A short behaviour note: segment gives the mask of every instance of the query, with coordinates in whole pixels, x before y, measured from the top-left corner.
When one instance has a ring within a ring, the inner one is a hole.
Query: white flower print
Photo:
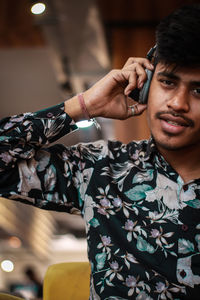
[[[164,213],[162,212],[163,213],[158,213],[158,211],[151,212],[150,210],[149,215],[147,218],[151,219],[151,221],[152,223],[161,219]]]
[[[110,284],[110,283],[116,276],[119,280],[123,281],[124,280],[122,275],[119,273],[122,269],[122,267],[119,267],[119,265],[117,261],[113,261],[112,263],[109,263],[111,269],[106,272],[105,277],[108,277],[109,275],[109,282],[108,280],[106,281],[109,286]]]
[[[100,242],[97,246],[98,249],[102,249],[102,252],[107,254],[107,259],[110,259],[111,255],[111,248],[113,245],[111,242],[111,237],[109,236],[101,236],[101,241],[103,242]]]
[[[143,183],[145,181],[151,181],[153,178],[153,170],[151,169],[149,170],[148,170],[145,172],[138,172],[134,177],[132,183]]]
[[[161,294],[165,293],[166,292],[168,287],[168,283],[159,282],[157,283],[156,284],[156,292],[160,293]]]
[[[193,200],[196,198],[195,190],[196,188],[196,184],[189,184],[191,185],[187,185],[187,190],[184,191],[183,189],[181,190],[180,197],[181,201],[185,202]]]
[[[89,182],[93,172],[93,168],[87,168],[89,169],[80,170],[82,171],[77,171],[76,174],[74,181],[75,186],[79,189],[81,198],[84,199],[86,190],[87,190]]]
[[[94,217],[94,208],[96,205],[96,203],[94,202],[92,197],[86,194],[85,198],[84,207],[84,219],[86,223],[86,234],[89,230],[90,226],[90,222]]]
[[[160,206],[160,213],[157,211],[151,212],[150,210],[148,217],[147,215],[147,219],[150,219],[150,222],[153,223],[165,223],[169,220],[174,223],[177,224],[182,224],[182,222],[178,219],[179,215],[179,211],[178,210],[174,210],[166,209],[166,207],[161,201]]]
[[[153,298],[152,298],[146,294],[147,293],[143,291],[141,292],[137,295],[136,300],[153,300]]]
[[[158,201],[162,200],[166,207],[172,210],[179,209],[180,207],[177,191],[178,191],[178,187],[177,183],[171,180],[165,176],[159,173],[157,176],[156,184],[156,188],[154,190],[146,191],[146,200],[150,202]],[[182,207],[186,206],[187,205],[183,203]]]
[[[113,208],[111,201],[113,198],[114,197],[109,194],[110,186],[111,185],[107,185],[105,188],[105,190],[101,188],[98,188],[100,195],[96,196],[97,199],[101,199],[99,200],[99,204],[97,204],[98,210],[97,209],[98,213],[99,213],[106,216],[108,218],[111,216],[109,215],[113,215],[116,213],[112,210]]]
[[[168,244],[167,239],[167,238],[171,237],[174,233],[175,232],[171,232],[163,233],[163,229],[164,228],[160,227],[160,230],[156,229],[153,229],[152,228],[150,237],[154,238],[157,245],[162,248],[163,251],[166,257],[167,257],[167,252],[169,251],[168,249],[173,247],[174,245],[174,243]],[[173,255],[175,255],[175,253],[173,252],[169,252]]]
[[[118,187],[120,191],[122,191],[124,183],[124,180],[125,182],[127,176],[129,175],[131,170],[134,166],[133,162],[131,161],[126,161],[123,163],[118,163],[112,164],[108,167],[101,168],[103,172],[100,174],[103,176],[107,176],[111,177],[113,182],[118,184]]]
[[[9,122],[5,124],[4,129],[7,130],[14,126],[15,125],[11,122]]]
[[[128,292],[128,296],[132,296],[135,291],[136,291],[137,294],[141,293],[140,292],[139,286],[140,287],[144,289],[144,283],[143,281],[139,281],[139,276],[137,276],[137,278],[133,276],[129,275],[128,276],[125,281],[125,285],[129,288],[130,288]]]
[[[57,135],[62,128],[64,127],[64,122],[65,120],[61,115],[60,120],[61,121],[59,125],[55,123],[56,122],[52,119],[42,119],[41,122],[43,123],[44,129],[44,133],[47,139],[49,139]]]
[[[135,166],[136,165],[142,164],[142,168],[146,167],[145,166],[145,163],[148,159],[148,157],[145,157],[145,152],[142,150],[136,150],[134,154],[133,153],[131,157],[134,159]]]
[[[135,257],[131,254],[127,252],[126,254],[121,256],[124,260],[125,263],[128,268],[129,270],[130,268],[130,262],[138,264],[139,263]]]
[[[90,144],[84,143],[79,144],[78,150],[76,153],[79,158],[80,154],[83,155],[85,159],[92,160],[90,161],[94,162],[107,156],[108,152],[107,146],[106,142],[102,140],[98,140]],[[111,153],[111,157],[113,157],[112,155]]]
[[[98,209],[97,212],[98,210],[98,214],[99,213],[106,216],[108,219],[110,214],[113,215],[115,214],[114,211],[112,211],[113,206],[112,206],[110,201],[108,199],[104,198],[105,199],[101,199],[99,203],[101,203],[97,205]]]
[[[37,175],[36,168],[38,163],[34,160],[36,159],[32,159],[28,161],[22,161],[18,163],[20,181],[18,185],[18,191],[22,192],[26,197],[32,188],[41,190],[41,183]]]
[[[130,288],[128,294],[130,296],[132,296],[137,285],[138,277],[137,280],[134,276],[130,276],[130,275],[126,278],[125,285]]]
[[[139,233],[140,231],[140,226],[136,226],[137,222],[138,221],[133,222],[133,221],[128,219],[126,222],[124,227],[123,228],[128,231],[127,238],[127,239],[130,243],[132,240],[133,235],[135,239],[136,237],[137,239],[137,234],[135,232]]]
[[[130,210],[135,211],[137,215],[138,213],[138,209],[135,207],[131,207],[133,206],[132,203],[128,203],[124,201],[122,202],[123,201],[119,198],[115,198],[112,202],[113,206],[117,209],[114,211],[118,212],[122,209],[125,216],[128,218],[130,214],[129,211]]]
[[[175,293],[179,293],[180,292],[186,294],[185,287],[177,285],[178,284],[172,284],[172,287],[170,287],[169,283],[166,279],[165,282],[162,282],[160,281],[156,283],[156,288],[155,293],[157,293],[159,294],[158,299],[162,299],[165,300],[169,299],[173,300],[174,298],[171,293],[171,292]]]
[[[151,232],[151,237],[156,238],[160,236],[160,234],[159,230],[155,229],[152,229]]]
[[[113,202],[112,202],[114,207],[119,208],[123,207],[122,206],[122,200],[119,198],[114,198]]]
[[[111,237],[109,236],[101,236],[101,240],[102,242],[97,245],[97,248],[100,249],[102,248],[103,252],[109,253],[111,251],[110,247],[114,245],[112,244],[111,243]]]

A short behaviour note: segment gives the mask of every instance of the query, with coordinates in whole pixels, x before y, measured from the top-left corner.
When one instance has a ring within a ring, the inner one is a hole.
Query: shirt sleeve
[[[83,205],[83,200],[81,195],[83,187],[82,183],[84,174],[90,176],[94,159],[87,159],[89,150],[83,151],[88,147],[80,146],[67,147],[58,144],[52,146],[48,145],[65,135],[77,129],[77,127],[74,122],[64,111],[64,104],[62,103],[53,107],[33,113],[27,113],[6,118],[0,121],[0,196],[3,197],[24,202],[41,208],[61,211],[74,212],[74,210],[81,210]]]

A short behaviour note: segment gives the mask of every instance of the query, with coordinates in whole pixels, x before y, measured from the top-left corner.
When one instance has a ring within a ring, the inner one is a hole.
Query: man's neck
[[[185,183],[195,179],[200,178],[200,152],[199,147],[194,148],[196,147],[185,148],[177,150],[167,150],[157,146],[157,147],[159,151],[165,159],[176,171],[181,177]]]

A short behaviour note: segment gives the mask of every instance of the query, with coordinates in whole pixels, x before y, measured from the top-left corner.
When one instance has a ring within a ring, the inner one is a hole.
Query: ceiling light
[[[11,236],[8,240],[9,245],[13,248],[20,248],[22,243],[21,244],[21,240],[17,237],[15,236]]]
[[[31,7],[31,12],[34,14],[39,15],[37,14],[42,14],[45,10],[46,9],[46,5],[44,3],[40,2],[36,3]]]
[[[8,272],[12,272],[14,269],[14,265],[12,261],[8,260],[3,260],[1,263],[1,267],[3,271]]]

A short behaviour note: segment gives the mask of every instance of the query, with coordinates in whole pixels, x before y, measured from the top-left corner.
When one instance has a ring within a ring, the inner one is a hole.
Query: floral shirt
[[[85,220],[88,246],[88,255],[91,266],[91,288],[90,299],[122,299],[152,300],[157,299],[199,299],[200,289],[200,179],[185,184],[181,178],[157,151],[152,139],[124,144],[117,141],[99,141],[87,144],[82,143],[69,147],[57,144],[48,145],[62,136],[76,129],[76,125],[70,117],[65,113],[63,103],[51,108],[34,113],[28,113],[3,119],[0,123],[0,195],[7,198],[31,204],[41,208],[74,213],[79,210]]]

